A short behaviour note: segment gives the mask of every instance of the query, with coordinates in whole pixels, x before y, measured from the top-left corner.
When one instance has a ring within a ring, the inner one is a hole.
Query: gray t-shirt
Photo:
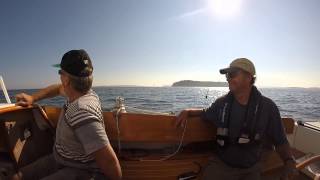
[[[96,93],[91,89],[87,94],[70,103],[66,103],[62,111],[57,125],[56,134],[56,138],[53,152],[54,156],[58,163],[67,166],[86,169],[98,169],[94,159],[93,153],[102,148],[106,146],[109,142],[108,138],[105,131],[105,127],[103,119],[103,115],[99,98]]]

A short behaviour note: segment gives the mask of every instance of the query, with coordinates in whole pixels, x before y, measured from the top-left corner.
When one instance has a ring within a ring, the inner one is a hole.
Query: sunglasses
[[[236,77],[237,75],[238,77],[238,74],[242,71],[239,69],[235,69],[231,71],[226,74],[226,78],[228,79],[232,79]]]
[[[60,75],[64,75],[64,72],[62,70],[58,70],[58,74]]]

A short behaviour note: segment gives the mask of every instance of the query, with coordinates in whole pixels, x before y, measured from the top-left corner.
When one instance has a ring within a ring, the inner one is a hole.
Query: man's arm
[[[69,119],[69,122],[76,122],[69,125],[74,129],[75,134],[77,138],[83,146],[84,150],[87,155],[92,154],[94,157],[97,164],[102,172],[110,179],[115,180],[121,179],[122,176],[120,164],[116,155],[109,141],[106,133],[105,128],[102,123],[98,118],[93,118],[93,115],[87,111],[79,110],[76,115]]]
[[[183,127],[186,122],[187,118],[190,116],[201,116],[202,119],[206,121],[210,121],[214,123],[218,120],[217,110],[217,106],[218,100],[220,103],[220,98],[213,103],[212,102],[211,106],[205,109],[186,109],[184,110],[178,115],[176,123],[175,122],[176,127],[180,127],[179,126]]]
[[[296,176],[298,175],[298,171],[296,168],[296,163],[293,156],[289,143],[287,143],[280,145],[276,146],[276,150],[279,155],[283,161],[284,163],[284,170],[281,179],[291,179]]]
[[[277,152],[283,161],[284,165],[283,173],[281,179],[284,179],[291,178],[297,175],[298,172],[296,168],[296,164],[294,158],[293,160],[293,155],[291,151],[290,145],[287,139],[285,129],[283,124],[282,121],[278,107],[272,102],[271,106],[270,117],[270,121],[268,129],[268,134],[270,138],[271,136],[274,146],[275,144],[276,150]]]
[[[31,105],[35,102],[43,99],[50,98],[60,95],[65,96],[65,93],[63,88],[61,84],[53,84],[55,85],[51,85],[45,88],[40,90],[37,92],[31,95],[25,94],[26,93],[17,94],[16,97],[16,104],[22,106],[27,106]]]
[[[277,152],[280,156],[284,163],[288,162],[286,161],[294,160],[293,157],[290,146],[288,143],[287,143],[280,145],[276,146],[276,150]]]
[[[96,162],[104,174],[106,176],[112,180],[118,180],[122,179],[122,173],[121,169],[120,164],[114,151],[110,144],[110,143],[105,146],[105,147],[100,149],[95,152],[94,153],[95,158]]]

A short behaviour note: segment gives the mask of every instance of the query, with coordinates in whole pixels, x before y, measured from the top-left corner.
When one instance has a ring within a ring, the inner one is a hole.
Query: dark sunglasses
[[[242,71],[239,69],[235,69],[231,71],[226,74],[226,78],[228,79],[232,79],[236,77],[237,75],[238,77],[238,74]]]
[[[58,74],[61,75],[63,75],[64,74],[62,70],[58,70]]]

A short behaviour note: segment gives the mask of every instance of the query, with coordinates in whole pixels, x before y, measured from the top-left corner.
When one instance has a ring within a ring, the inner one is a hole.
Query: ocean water
[[[210,104],[214,102],[216,98],[227,93],[229,88],[218,88],[214,87],[210,88],[206,87],[131,87],[95,87],[93,88],[100,97],[104,110],[111,110],[114,106],[116,97],[120,96],[124,98],[125,104],[128,108],[135,108],[143,110],[166,113],[177,113],[186,108],[204,108],[210,106]],[[266,96],[274,100],[279,108],[282,117],[291,117],[296,120],[307,121],[320,121],[320,89],[316,88],[260,88],[261,92]],[[44,105],[62,106],[65,101],[65,99],[61,97],[55,97],[55,98],[43,100],[37,103]],[[30,89],[26,90],[20,89],[22,90],[10,90],[9,95],[14,102],[14,95],[22,92],[31,94],[37,91],[36,89]],[[0,93],[0,103],[5,101],[2,93]]]

